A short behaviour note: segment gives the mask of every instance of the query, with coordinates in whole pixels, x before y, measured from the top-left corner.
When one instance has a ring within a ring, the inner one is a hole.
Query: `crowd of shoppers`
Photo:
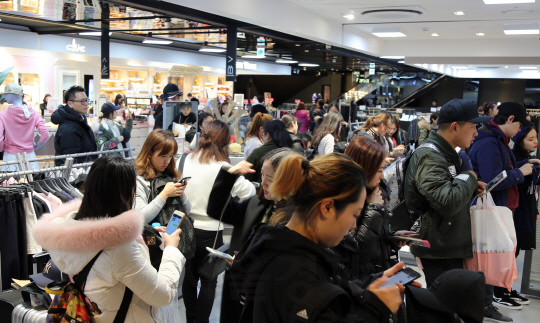
[[[407,307],[418,306],[419,299],[404,303],[405,286],[384,284],[403,268],[398,251],[407,244],[417,260],[430,290],[436,289],[447,273],[463,273],[464,259],[473,257],[470,206],[474,197],[483,193],[487,183],[504,169],[509,176],[491,192],[496,205],[512,209],[518,240],[517,251],[535,249],[535,228],[538,215],[534,186],[540,182],[540,161],[532,156],[538,145],[537,134],[522,105],[514,102],[484,104],[481,117],[473,103],[458,99],[447,102],[427,121],[419,121],[421,146],[409,156],[403,190],[406,207],[416,221],[412,229],[420,239],[429,241],[430,248],[395,239],[389,223],[393,211],[386,206],[391,195],[382,171],[405,153],[411,141],[396,117],[384,112],[372,117],[348,139],[348,126],[337,106],[326,107],[323,100],[318,100],[309,113],[302,102],[295,111],[276,120],[267,112],[263,96],[253,107],[250,126],[245,137],[244,161],[231,166],[229,155],[231,132],[229,125],[205,112],[195,115],[188,105],[173,121],[189,128],[191,145],[188,153],[180,150],[173,129],[163,130],[163,109],[156,108],[156,129],[149,134],[134,165],[122,156],[90,157],[95,160],[85,183],[86,194],[81,202],[73,202],[42,218],[35,228],[36,240],[51,252],[52,259],[61,270],[70,275],[77,274],[90,260],[95,259],[84,293],[95,303],[95,322],[113,322],[125,293],[133,294],[125,322],[161,322],[159,314],[182,293],[187,322],[209,322],[216,292],[217,278],[204,275],[208,249],[224,245],[223,228],[225,223],[234,226],[227,254],[234,256],[225,272],[221,305],[221,322],[407,322]],[[129,140],[133,122],[127,113],[125,128],[115,122],[123,97],[103,105],[98,130],[89,126],[86,117],[88,102],[83,88],[75,86],[65,92],[65,103],[52,114],[52,121],[59,125],[55,141],[56,155],[123,148]],[[465,312],[497,322],[513,321],[498,311],[497,305],[517,310],[529,301],[519,292],[485,284],[481,273],[473,279],[483,292],[462,296],[469,301]],[[157,269],[150,260],[153,252],[138,239],[145,225],[154,225],[162,237],[163,253]],[[181,211],[192,226],[192,232],[164,233],[175,210]],[[164,88],[163,101],[179,101],[183,93],[173,83]],[[181,249],[181,237],[193,234],[194,249]],[[420,305],[429,308],[431,317],[444,317],[431,302]],[[453,316],[465,322],[477,322],[469,319],[456,309]],[[217,113],[224,114],[229,103],[216,107]]]

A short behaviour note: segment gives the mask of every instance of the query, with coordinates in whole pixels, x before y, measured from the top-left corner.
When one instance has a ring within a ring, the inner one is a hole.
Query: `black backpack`
[[[187,259],[192,259],[195,255],[195,235],[193,223],[193,219],[187,215],[179,197],[172,198],[168,198],[165,205],[159,213],[153,220],[149,222],[150,224],[155,221],[159,222],[161,225],[166,226],[171,218],[174,211],[178,210],[184,213],[187,217],[182,223],[180,227],[182,231],[180,235],[180,242],[178,248]],[[149,199],[150,201],[156,198],[164,188],[167,183],[175,181],[172,178],[166,175],[158,175],[150,183],[150,194]]]

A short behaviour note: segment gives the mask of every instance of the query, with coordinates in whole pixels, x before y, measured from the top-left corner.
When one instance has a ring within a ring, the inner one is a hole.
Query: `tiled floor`
[[[522,310],[509,310],[500,308],[501,314],[511,317],[514,321],[514,323],[533,323],[540,322],[540,299],[537,299],[530,297],[531,301],[531,305],[524,305]],[[210,323],[219,323],[220,311],[220,306],[223,283],[223,274],[218,277],[218,283],[216,293],[216,297],[210,319]],[[181,323],[185,323],[185,309],[183,301],[181,299],[179,305],[179,309],[182,314],[182,319]],[[521,255],[517,258],[518,273],[521,273],[523,265],[523,256]],[[514,283],[514,289],[520,290],[519,286],[521,286],[521,279]],[[421,273],[423,272],[411,263],[408,266]],[[425,280],[423,276],[417,280],[425,287]],[[224,237],[224,239],[231,238],[229,237]]]

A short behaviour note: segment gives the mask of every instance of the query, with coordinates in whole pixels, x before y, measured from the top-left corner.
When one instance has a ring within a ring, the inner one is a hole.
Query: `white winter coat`
[[[176,247],[165,247],[159,273],[150,263],[148,250],[142,239],[143,217],[138,211],[129,211],[112,218],[78,221],[73,219],[80,206],[80,201],[74,201],[62,206],[54,212],[43,216],[34,227],[34,235],[37,242],[45,249],[49,251],[52,259],[61,271],[69,275],[78,274],[84,267],[99,251],[103,250],[89,273],[84,293],[98,307],[101,314],[94,317],[96,323],[112,322],[119,308],[127,285],[134,293],[125,322],[153,322],[159,307],[164,307],[171,303],[176,293],[181,272],[184,268],[185,258]]]

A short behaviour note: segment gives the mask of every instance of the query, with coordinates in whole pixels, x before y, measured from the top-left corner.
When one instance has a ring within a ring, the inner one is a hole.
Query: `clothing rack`
[[[131,151],[135,150],[135,148],[125,148],[123,149],[119,149],[103,151],[99,151],[86,153],[81,153],[64,155],[45,157],[35,158],[31,159],[27,159],[28,163],[31,162],[36,162],[50,160],[81,157],[88,156],[105,154],[114,153],[120,152]],[[14,161],[6,162],[0,162],[0,166],[4,166],[8,165],[17,164],[21,165],[19,160]],[[16,155],[18,156],[21,154],[17,153]],[[24,156],[27,153],[23,153]]]

